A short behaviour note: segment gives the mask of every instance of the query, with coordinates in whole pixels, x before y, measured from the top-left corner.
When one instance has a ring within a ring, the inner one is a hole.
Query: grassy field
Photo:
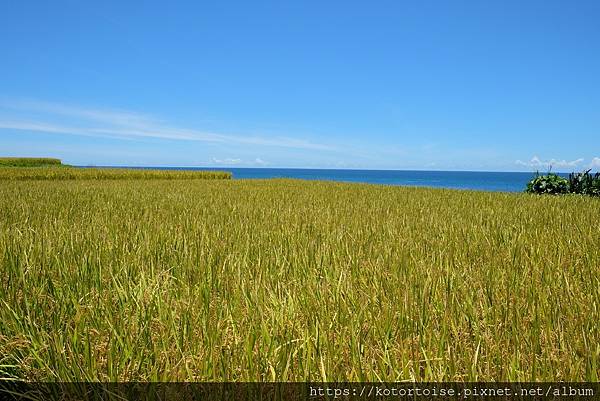
[[[241,380],[245,381],[364,380],[600,380],[600,200],[576,196],[555,197],[287,180],[224,180],[4,181],[0,188],[0,376],[32,380]]]
[[[0,157],[0,167],[30,167],[53,166],[61,166],[62,164],[61,159],[51,158],[32,158]]]
[[[111,168],[82,168],[58,166],[56,167],[38,167],[0,168],[0,181],[5,180],[119,180],[142,179],[166,179],[170,180],[175,179],[179,180],[184,179],[231,179],[231,173],[222,171],[206,171],[143,169]]]

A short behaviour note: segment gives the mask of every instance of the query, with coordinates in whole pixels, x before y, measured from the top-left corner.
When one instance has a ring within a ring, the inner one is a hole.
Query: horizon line
[[[273,167],[233,166],[179,166],[157,165],[104,165],[88,164],[86,165],[71,165],[72,167],[85,168],[127,168],[150,169],[154,168],[165,169],[209,169],[213,170],[226,169],[244,169],[275,170],[279,169],[292,170],[324,170],[361,171],[393,171],[416,172],[454,172],[477,173],[527,173],[534,174],[538,173],[543,174],[553,173],[562,174],[570,174],[578,171],[565,172],[567,171],[547,171],[539,170],[533,171],[511,170],[451,170],[411,169],[406,169],[400,168],[396,169],[390,168],[355,168],[333,167]],[[581,171],[586,171],[589,169],[585,169]],[[593,168],[591,171],[595,171]]]

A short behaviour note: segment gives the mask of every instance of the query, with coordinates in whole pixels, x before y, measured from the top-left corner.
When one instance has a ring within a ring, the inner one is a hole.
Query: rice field
[[[62,164],[61,159],[51,158],[34,158],[12,157],[0,157],[0,167],[30,167],[53,166],[61,166]]]
[[[175,179],[179,180],[184,179],[231,179],[231,172],[207,170],[205,171],[193,170],[176,170],[117,168],[86,168],[68,167],[61,165],[54,167],[22,167],[0,168],[0,180],[107,180],[140,179],[157,179],[166,180]]]
[[[0,377],[27,380],[64,381],[449,381],[598,381],[600,373],[600,199],[576,196],[557,197],[289,180],[130,180],[11,180],[3,173],[0,183]]]

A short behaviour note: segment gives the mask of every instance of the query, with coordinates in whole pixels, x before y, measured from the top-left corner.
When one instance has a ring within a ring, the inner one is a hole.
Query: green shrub
[[[554,173],[549,173],[546,175],[541,175],[536,172],[536,176],[527,184],[526,192],[536,194],[564,194],[569,192],[569,181],[566,179]]]
[[[572,193],[595,196],[600,196],[600,173],[592,174],[589,172],[592,170],[587,170],[580,173],[571,173],[569,176],[569,191]]]

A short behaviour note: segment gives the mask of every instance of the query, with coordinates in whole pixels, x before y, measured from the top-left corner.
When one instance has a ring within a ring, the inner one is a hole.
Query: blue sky
[[[19,1],[0,3],[0,155],[61,157],[67,163],[86,165],[224,166],[532,171],[552,164],[555,171],[572,171],[600,165],[600,1],[324,1],[183,2],[179,1]]]

